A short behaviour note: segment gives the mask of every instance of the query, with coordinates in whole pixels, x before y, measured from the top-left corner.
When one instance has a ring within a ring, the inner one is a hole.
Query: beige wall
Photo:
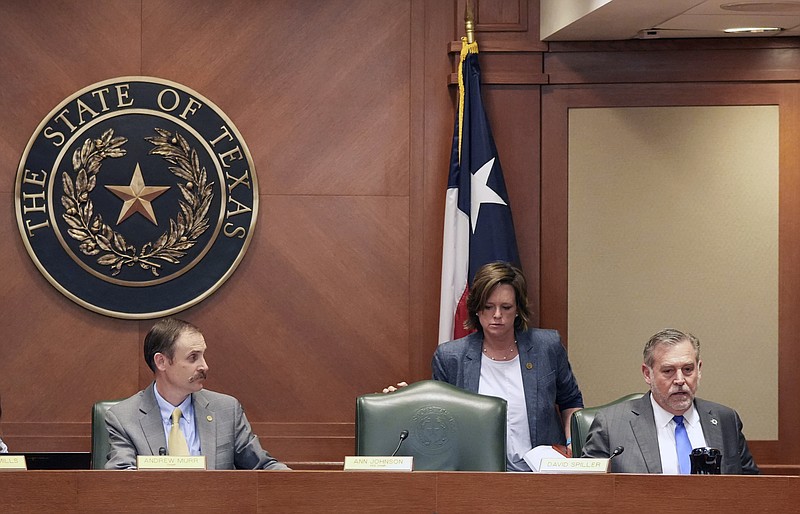
[[[777,440],[778,386],[778,106],[718,106],[714,107],[674,107],[571,109],[569,117],[569,354],[588,406],[604,403],[629,392],[647,390],[640,371],[642,347],[650,335],[666,326],[692,332],[700,339],[704,373],[698,395],[736,408],[743,418],[748,439]]]

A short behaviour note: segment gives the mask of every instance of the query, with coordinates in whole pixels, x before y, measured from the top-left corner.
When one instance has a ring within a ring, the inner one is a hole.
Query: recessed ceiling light
[[[782,28],[772,27],[736,27],[734,28],[729,28],[724,30],[725,33],[739,34],[744,33],[766,33],[779,32],[783,30]]]
[[[782,13],[784,14],[800,12],[800,1],[784,1],[780,2],[738,2],[719,5],[721,9],[731,11],[755,13],[753,12],[766,13]]]

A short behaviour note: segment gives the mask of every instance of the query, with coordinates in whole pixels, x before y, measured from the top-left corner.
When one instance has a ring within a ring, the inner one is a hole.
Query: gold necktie
[[[186,456],[190,455],[186,439],[179,425],[179,421],[181,417],[182,413],[179,408],[175,408],[172,414],[172,423],[169,435],[168,445],[169,449],[169,455],[178,456]]]

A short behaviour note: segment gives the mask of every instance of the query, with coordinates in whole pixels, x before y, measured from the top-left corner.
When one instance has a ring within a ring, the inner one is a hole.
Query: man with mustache
[[[610,471],[621,473],[647,473],[686,474],[690,472],[688,455],[692,448],[709,447],[719,449],[722,455],[721,474],[758,474],[759,470],[752,457],[742,430],[742,423],[736,411],[722,405],[696,398],[695,394],[701,377],[700,342],[693,335],[673,329],[665,329],[652,336],[644,348],[642,374],[651,391],[641,398],[613,405],[599,411],[592,424],[583,449],[583,457],[608,458],[617,447],[622,446],[625,450],[611,460]],[[688,441],[681,443],[688,435]]]
[[[257,437],[253,432],[240,404],[234,397],[202,389],[209,368],[204,357],[206,345],[203,335],[198,328],[182,320],[168,318],[158,321],[150,330],[144,340],[144,357],[154,376],[154,382],[135,395],[111,407],[106,413],[105,420],[111,447],[105,469],[136,469],[136,455],[205,455],[207,469],[289,469],[286,465],[278,461],[262,448]]]

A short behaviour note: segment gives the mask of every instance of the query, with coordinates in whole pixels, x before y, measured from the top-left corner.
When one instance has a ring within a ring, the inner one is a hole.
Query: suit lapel
[[[145,389],[142,395],[139,408],[140,414],[140,425],[152,455],[158,455],[161,448],[167,449],[167,444],[163,422],[158,404],[155,398],[154,387],[154,383],[151,383],[149,387]]]
[[[711,407],[701,400],[695,398],[695,406],[698,412],[705,441],[707,446],[723,450],[723,442],[722,429],[717,416]]]
[[[478,392],[480,376],[482,336],[477,332],[469,336],[467,350],[464,359],[464,389],[476,393]]]
[[[650,402],[650,392],[638,400],[633,403],[632,410],[634,416],[630,423],[633,434],[643,458],[648,473],[662,473],[662,467],[660,457],[660,451],[658,443],[658,437],[655,426],[655,421],[652,406]]]
[[[206,461],[207,469],[216,469],[216,420],[208,399],[202,390],[193,394],[193,401],[195,416],[195,425],[199,435],[202,455],[206,456]]]

